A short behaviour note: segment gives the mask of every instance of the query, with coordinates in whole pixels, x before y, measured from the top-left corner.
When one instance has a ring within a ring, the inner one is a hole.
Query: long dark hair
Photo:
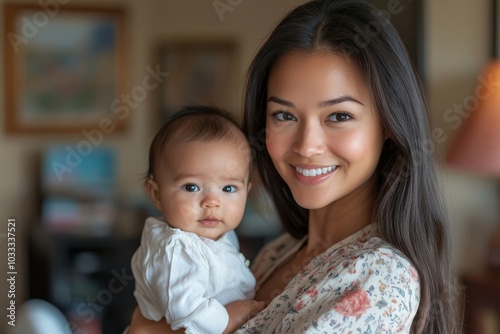
[[[418,271],[421,288],[420,305],[412,325],[412,333],[434,334],[439,333],[455,334],[460,331],[456,307],[455,281],[450,264],[450,253],[448,229],[441,193],[438,188],[435,167],[435,156],[431,139],[428,110],[421,87],[412,64],[398,34],[387,18],[377,9],[360,0],[321,0],[309,2],[294,9],[281,21],[262,46],[254,58],[248,72],[244,111],[244,128],[251,142],[261,179],[274,200],[283,226],[291,235],[300,238],[308,232],[308,212],[296,203],[288,187],[278,174],[265,147],[265,116],[268,78],[273,67],[282,56],[293,50],[329,50],[354,62],[364,75],[369,85],[385,131],[389,138],[385,143],[377,169],[378,191],[373,217],[373,221],[381,237],[405,254]]]

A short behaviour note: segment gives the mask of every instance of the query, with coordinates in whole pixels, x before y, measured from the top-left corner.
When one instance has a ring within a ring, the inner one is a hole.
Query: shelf
[[[124,237],[111,235],[105,236],[99,236],[59,233],[55,233],[39,227],[30,233],[29,251],[30,261],[30,298],[38,298],[46,300],[61,310],[72,324],[77,327],[85,334],[121,334],[124,328],[129,324],[132,313],[136,306],[136,302],[133,296],[134,284],[130,267],[131,258],[140,243],[140,237]]]

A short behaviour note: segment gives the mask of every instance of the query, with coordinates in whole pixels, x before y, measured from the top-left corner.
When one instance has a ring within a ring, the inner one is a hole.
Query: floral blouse
[[[235,332],[239,334],[274,333],[293,333],[324,334],[339,333],[348,334],[360,333],[364,334],[373,333],[409,333],[412,322],[419,305],[420,289],[418,275],[415,269],[400,252],[376,235],[374,226],[370,225],[334,245],[315,258],[292,278],[282,293],[272,300],[266,309],[261,312]],[[255,265],[252,269],[257,279],[257,290],[262,285],[277,267],[296,253],[307,239],[297,240],[286,233],[265,247],[254,261]]]

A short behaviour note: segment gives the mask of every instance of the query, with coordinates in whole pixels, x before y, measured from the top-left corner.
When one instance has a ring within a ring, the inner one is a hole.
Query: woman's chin
[[[294,198],[298,205],[305,209],[310,210],[314,210],[321,209],[327,206],[328,204],[326,200],[324,199],[317,198],[309,196],[304,196],[304,194],[301,194],[301,196],[295,196],[294,194]]]

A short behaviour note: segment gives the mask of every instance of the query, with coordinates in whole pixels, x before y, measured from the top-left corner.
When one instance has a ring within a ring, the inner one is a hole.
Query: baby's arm
[[[265,303],[246,300],[232,303],[226,307],[209,295],[218,290],[209,279],[213,273],[214,269],[210,267],[210,261],[206,259],[203,251],[194,244],[188,243],[181,239],[176,239],[168,243],[165,248],[161,248],[151,259],[151,265],[145,268],[155,268],[150,272],[146,269],[145,274],[150,288],[148,294],[151,301],[156,304],[161,314],[173,329],[186,328],[194,332],[211,333],[229,333],[237,329],[265,307]]]
[[[266,302],[262,301],[250,300],[243,300],[230,303],[225,306],[229,316],[229,321],[227,326],[223,334],[231,333],[240,327],[245,323],[256,315],[266,307]]]
[[[189,240],[179,238],[170,242],[164,250],[164,254],[158,254],[156,268],[164,268],[169,274],[150,275],[150,282],[156,293],[156,299],[164,317],[173,329],[185,328],[193,332],[206,333],[222,333],[226,327],[229,319],[226,310],[222,304],[210,296],[213,286],[209,279],[211,275],[210,263],[206,258],[202,248],[200,248]]]

